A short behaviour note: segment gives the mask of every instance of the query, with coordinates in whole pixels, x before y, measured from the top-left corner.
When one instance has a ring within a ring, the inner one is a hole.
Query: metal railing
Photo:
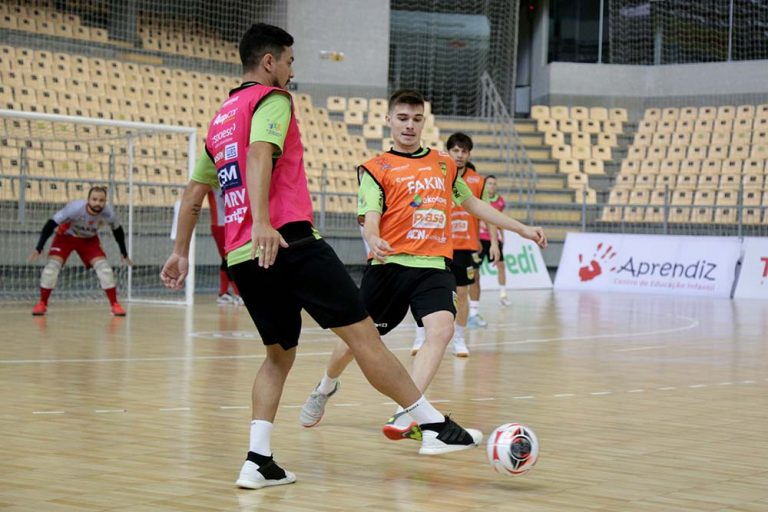
[[[531,221],[531,206],[535,200],[537,176],[526,150],[515,128],[514,121],[494,84],[489,74],[485,71],[481,78],[481,117],[489,123],[489,128],[493,133],[495,144],[500,150],[501,156],[507,170],[507,177],[512,178],[513,189],[499,191],[511,201],[525,205],[527,213],[527,221]]]

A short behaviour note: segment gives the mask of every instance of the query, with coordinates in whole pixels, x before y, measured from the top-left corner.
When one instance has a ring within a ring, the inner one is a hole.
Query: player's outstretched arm
[[[178,216],[176,239],[173,252],[167,260],[159,276],[167,288],[181,289],[188,272],[188,255],[191,238],[202,208],[203,200],[212,186],[191,180],[188,184],[183,194]]]
[[[387,256],[392,254],[393,250],[389,243],[380,237],[380,226],[381,214],[375,211],[367,211],[365,217],[363,235],[375,259],[385,262]]]
[[[58,225],[53,219],[49,219],[43,227],[41,231],[39,239],[37,244],[35,248],[31,253],[28,259],[31,262],[35,261],[41,254],[44,248],[45,244],[47,240],[55,230]]]
[[[475,197],[470,197],[461,204],[469,213],[483,220],[500,228],[515,232],[524,238],[534,241],[538,245],[543,248],[547,247],[547,240],[542,228],[528,226],[500,212],[487,203]]]
[[[112,230],[113,235],[121,253],[122,261],[129,266],[134,265],[131,259],[128,255],[127,248],[125,244],[125,234],[122,226],[119,225]]]

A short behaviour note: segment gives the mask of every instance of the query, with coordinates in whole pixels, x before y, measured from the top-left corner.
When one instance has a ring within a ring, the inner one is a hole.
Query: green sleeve
[[[382,189],[376,181],[366,172],[363,173],[358,193],[358,215],[365,215],[367,212],[372,211],[382,214],[384,209],[384,197]]]
[[[468,185],[464,182],[463,177],[457,176],[456,180],[453,186],[453,201],[455,205],[460,205],[464,202],[469,198],[473,196],[472,192]]]
[[[204,151],[198,159],[192,174],[191,179],[197,182],[209,185],[215,189],[219,189],[219,184],[215,166],[209,155]]]
[[[481,195],[481,200],[488,203],[491,203],[492,201],[491,197],[489,195],[485,185],[485,179],[483,182],[482,194]]]
[[[273,144],[276,148],[273,156],[278,157],[282,154],[284,143],[291,117],[291,107],[290,100],[287,95],[280,93],[272,93],[262,100],[252,117],[249,143],[258,142],[265,142]]]

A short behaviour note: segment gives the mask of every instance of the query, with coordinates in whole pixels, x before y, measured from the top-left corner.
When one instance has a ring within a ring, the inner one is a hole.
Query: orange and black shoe
[[[392,416],[383,427],[382,430],[383,434],[389,439],[395,441],[405,439],[422,440],[422,433],[420,427],[415,421],[411,421],[408,425],[404,426],[397,425],[396,422],[398,418],[407,413],[403,411]]]

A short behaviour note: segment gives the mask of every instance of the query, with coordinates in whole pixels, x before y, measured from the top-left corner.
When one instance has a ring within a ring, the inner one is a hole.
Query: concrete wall
[[[390,20],[389,2],[378,0],[288,0],[287,29],[296,39],[294,47],[295,59],[295,81],[300,91],[321,95],[333,94],[351,96],[355,95],[384,96],[387,91]],[[335,61],[321,58],[320,51],[343,52],[345,57],[343,61]]]

